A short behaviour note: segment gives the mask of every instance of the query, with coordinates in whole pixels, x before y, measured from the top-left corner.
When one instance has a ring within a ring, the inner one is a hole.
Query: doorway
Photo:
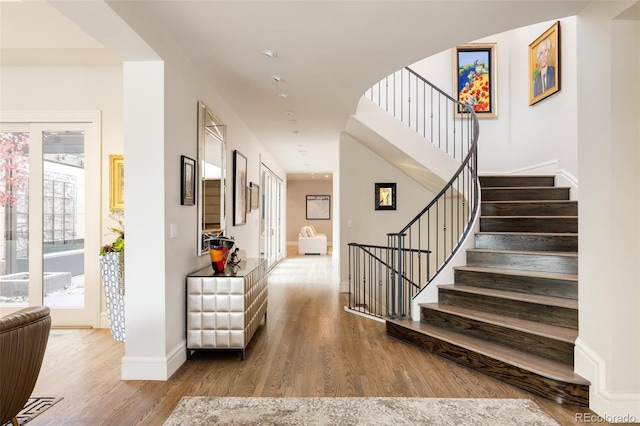
[[[260,256],[266,259],[269,269],[276,265],[279,261],[283,259],[285,254],[283,237],[282,236],[283,231],[284,193],[284,187],[283,180],[276,175],[263,163],[261,163],[261,193],[260,212],[261,216],[260,227]]]
[[[8,113],[3,113],[0,125],[0,155],[4,161],[0,168],[0,271],[0,314],[4,315],[29,306],[45,305],[51,308],[52,326],[97,326],[99,307],[98,239],[100,194],[99,187],[100,170],[99,157],[99,114],[71,114],[65,121],[17,113],[7,121]]]

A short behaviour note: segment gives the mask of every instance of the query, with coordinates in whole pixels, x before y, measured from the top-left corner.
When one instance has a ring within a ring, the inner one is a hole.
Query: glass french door
[[[267,259],[268,267],[271,268],[284,257],[285,247],[283,237],[283,224],[284,186],[283,181],[262,163],[261,180],[262,190],[261,215],[261,236],[260,245],[261,257]]]
[[[0,123],[0,152],[3,162],[0,166],[0,285],[0,311],[3,315],[28,306],[45,305],[51,308],[53,326],[94,326],[98,303],[97,254],[96,232],[99,200],[94,183],[99,177],[99,166],[96,159],[95,123],[5,123]]]

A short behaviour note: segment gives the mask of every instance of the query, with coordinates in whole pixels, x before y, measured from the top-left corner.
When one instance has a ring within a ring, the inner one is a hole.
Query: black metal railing
[[[428,250],[403,249],[391,246],[396,239],[394,234],[388,236],[388,246],[370,245],[349,243],[349,265],[355,266],[350,271],[349,281],[360,284],[353,287],[349,295],[349,306],[357,311],[378,317],[382,317],[386,315],[397,316],[398,297],[402,299],[402,304],[408,303],[420,289],[419,272],[422,268],[428,268]],[[411,267],[402,267],[402,265],[411,265]],[[399,265],[403,269],[400,273]]]
[[[387,247],[373,246],[353,243],[349,244],[349,309],[377,317],[389,317],[402,318],[411,314],[411,300],[431,282],[436,275],[444,268],[456,252],[470,230],[477,212],[479,197],[477,179],[477,144],[479,128],[476,115],[472,108],[459,102],[410,69],[405,68],[387,77],[366,92],[365,96],[393,115],[425,138],[426,142],[434,144],[454,158],[460,160],[460,166],[447,183],[427,206],[412,220],[398,232],[387,235]]]

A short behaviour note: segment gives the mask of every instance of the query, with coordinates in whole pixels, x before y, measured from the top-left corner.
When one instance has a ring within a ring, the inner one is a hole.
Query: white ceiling
[[[283,167],[296,178],[312,173],[321,176],[337,171],[337,152],[339,137],[363,92],[374,83],[397,69],[456,45],[522,26],[576,14],[589,2],[581,1],[371,1],[301,0],[215,1],[164,0],[166,1],[135,1],[162,29],[197,67]],[[36,1],[9,2],[0,0],[0,59],[3,64],[36,64],[44,62],[95,63],[111,63],[118,58],[46,2]],[[276,58],[268,58],[262,52],[268,49],[277,52]],[[281,83],[271,79],[275,75],[283,77]],[[287,98],[279,97],[278,93],[287,93]]]

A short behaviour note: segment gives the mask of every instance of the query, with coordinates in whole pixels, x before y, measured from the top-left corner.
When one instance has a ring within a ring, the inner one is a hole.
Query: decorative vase
[[[212,265],[212,267],[215,273],[219,273],[224,271],[230,252],[233,247],[235,243],[232,239],[224,237],[214,237],[210,239],[209,251]]]
[[[124,289],[124,251],[119,252],[110,252],[100,257],[102,281],[104,289],[107,313],[113,339],[117,341],[125,342],[125,312]]]

